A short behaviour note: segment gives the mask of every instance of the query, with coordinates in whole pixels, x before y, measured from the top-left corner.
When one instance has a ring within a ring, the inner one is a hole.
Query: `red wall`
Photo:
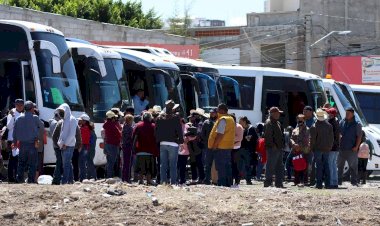
[[[326,74],[330,74],[332,75],[332,79],[345,82],[349,84],[362,84],[362,69],[361,56],[343,56],[341,57],[331,57],[327,58],[326,63]]]
[[[164,48],[168,50],[174,54],[175,56],[194,59],[199,59],[200,49],[199,50],[199,45],[185,45],[165,44],[153,44],[141,43],[121,42],[100,41],[91,41],[92,43],[100,45],[124,46],[150,46],[155,47]]]

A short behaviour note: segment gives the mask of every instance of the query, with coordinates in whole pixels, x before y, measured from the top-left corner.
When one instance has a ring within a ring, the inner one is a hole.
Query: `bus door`
[[[184,74],[184,73],[180,75],[182,80],[183,89],[184,97],[184,104],[185,102],[184,111],[188,114],[189,114],[191,109],[195,109],[199,107],[198,99],[198,95],[200,94],[199,84],[196,78],[191,74]]]
[[[281,90],[265,90],[264,92],[262,104],[263,119],[263,123],[268,118],[269,114],[269,109],[272,107],[277,107],[282,111],[284,111],[284,114],[281,114],[280,121],[281,122],[283,127],[287,127],[289,125],[288,106],[287,107],[288,94],[285,92]]]
[[[23,96],[25,100],[29,100],[33,102],[34,103],[36,103],[36,98],[34,81],[33,76],[31,72],[31,68],[29,62],[27,61],[21,61],[21,66],[22,80]]]

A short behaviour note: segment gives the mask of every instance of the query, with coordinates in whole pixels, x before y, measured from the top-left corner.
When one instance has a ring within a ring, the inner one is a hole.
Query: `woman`
[[[120,124],[115,113],[109,110],[106,114],[107,119],[103,126],[104,132],[105,149],[104,150],[106,155],[107,161],[107,175],[106,173],[107,178],[112,178],[114,175],[114,167],[116,163],[118,154],[119,154],[119,150],[121,142],[121,131],[122,129]]]
[[[239,152],[240,160],[238,168],[239,168],[240,174],[245,176],[246,181],[247,185],[252,185],[252,183],[251,179],[252,175],[256,175],[256,171],[257,159],[256,148],[258,137],[254,127],[252,126],[250,122],[246,116],[239,118],[239,124],[243,127],[244,131],[243,138],[241,145],[240,151]]]
[[[366,137],[364,131],[362,137],[362,142],[359,148],[358,155],[358,164],[359,180],[363,181],[360,183],[362,184],[366,184],[367,173],[367,169],[366,171],[368,160],[372,159],[373,149],[372,144],[369,142],[367,142]]]
[[[133,142],[132,138],[133,132],[133,128],[132,126],[134,122],[134,116],[129,114],[125,116],[125,121],[122,132],[122,143],[123,159],[123,163],[122,180],[128,183],[131,183],[131,177],[132,157],[132,152]]]
[[[90,149],[91,132],[90,123],[90,117],[86,114],[82,114],[79,119],[79,123],[82,140],[82,147],[79,151],[79,179],[82,183],[83,180],[88,178],[87,173],[89,168],[88,163],[88,156]]]

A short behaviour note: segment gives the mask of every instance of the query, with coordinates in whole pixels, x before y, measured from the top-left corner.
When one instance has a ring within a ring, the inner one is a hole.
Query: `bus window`
[[[255,78],[253,77],[247,77],[233,76],[232,78],[238,82],[238,88],[240,99],[240,106],[236,108],[229,106],[231,109],[246,110],[253,110],[254,106],[255,90]]]
[[[240,93],[239,84],[235,79],[230,77],[222,76],[220,79],[223,89],[223,99],[224,103],[228,105],[230,109],[241,109],[241,97]]]
[[[339,114],[339,109],[337,108],[336,103],[337,103],[331,94],[328,90],[326,90],[327,100],[328,98],[328,103],[329,103],[331,107],[335,108],[337,111],[338,112],[337,117],[339,120],[339,122],[342,118],[340,112]]]
[[[0,88],[1,86],[0,93],[0,109],[4,114],[8,110],[14,107],[13,104],[15,100],[20,98],[23,99],[23,90],[22,77],[21,66],[19,62],[11,61],[4,61],[0,63]]]
[[[376,93],[371,93],[356,91],[355,94],[360,104],[360,108],[361,108],[367,120],[370,124],[380,124],[380,116],[379,118],[380,112],[380,104],[379,106],[380,100],[380,94]]]
[[[28,100],[33,101],[31,102],[36,103],[36,98],[34,82],[33,77],[30,66],[28,63],[29,62],[22,62],[22,67],[23,65],[22,71],[24,76],[25,90],[25,99]]]
[[[289,124],[289,115],[286,113],[288,112],[286,103],[287,101],[287,95],[285,92],[278,90],[266,90],[264,93],[264,99],[262,108],[263,116],[263,123],[269,116],[269,109],[272,107],[276,107],[280,108],[280,110],[284,111],[285,114],[281,114],[280,122],[281,122],[283,126],[288,126]]]

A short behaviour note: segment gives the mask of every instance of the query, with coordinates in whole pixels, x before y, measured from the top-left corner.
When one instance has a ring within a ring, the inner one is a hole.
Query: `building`
[[[313,0],[289,1],[285,0],[273,1],[268,0],[266,4],[267,12],[261,13],[247,13],[247,26],[241,27],[230,27],[194,28],[190,29],[190,35],[199,39],[201,47],[201,58],[212,63],[278,67],[306,71],[322,76],[329,72],[326,63],[330,57],[351,56],[361,56],[380,55],[380,1],[376,0],[357,1],[353,0]],[[330,31],[352,31],[345,35],[340,35],[336,32],[332,35],[325,37]],[[314,43],[322,37],[326,38],[311,47],[310,46]]]
[[[192,20],[191,28],[192,27],[224,27],[225,25],[225,21],[223,20],[213,20],[202,18],[196,18]]]

